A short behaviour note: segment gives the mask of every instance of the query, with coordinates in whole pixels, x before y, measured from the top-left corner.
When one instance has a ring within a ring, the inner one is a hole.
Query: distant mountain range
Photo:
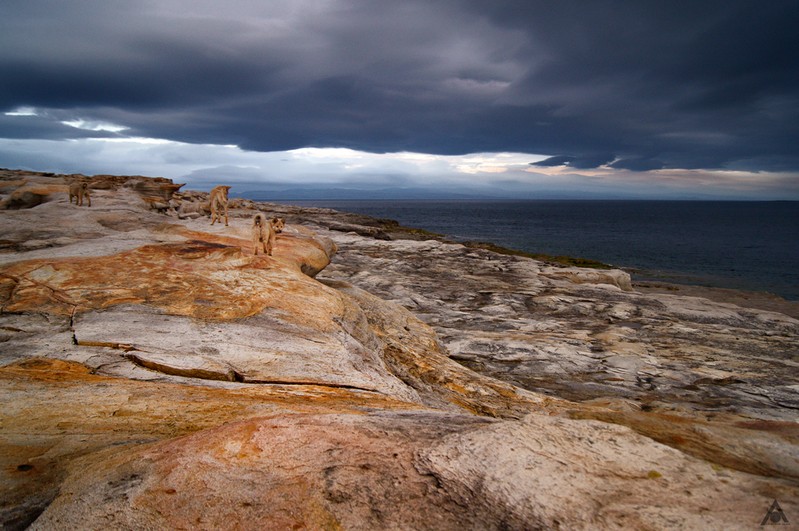
[[[237,193],[231,192],[231,196],[239,197],[259,201],[277,201],[298,200],[302,201],[341,200],[466,200],[489,199],[501,199],[506,198],[501,196],[489,196],[471,193],[459,193],[421,188],[394,188],[372,189],[302,187],[301,187],[276,190],[254,190]]]
[[[305,186],[300,185],[295,187],[264,190],[249,190],[237,193],[236,186],[231,192],[231,197],[239,197],[259,201],[302,201],[393,200],[456,200],[470,201],[479,200],[567,200],[583,199],[588,200],[643,199],[635,194],[626,194],[582,191],[578,193],[563,190],[521,191],[494,189],[489,193],[473,189],[462,189],[458,192],[441,189],[418,187],[361,188]],[[668,197],[673,200],[696,199],[714,199],[697,194],[695,197]]]

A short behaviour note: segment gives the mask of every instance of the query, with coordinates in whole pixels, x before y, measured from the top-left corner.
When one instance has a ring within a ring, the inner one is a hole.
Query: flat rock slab
[[[798,510],[796,485],[768,483],[761,478],[714,467],[620,427],[594,421],[577,421],[532,414],[521,421],[492,421],[473,416],[428,412],[387,412],[368,415],[302,415],[248,420],[223,426],[202,433],[107,456],[104,461],[80,460],[71,468],[61,492],[30,529],[116,526],[122,528],[299,528],[322,529],[528,529],[567,528],[748,529],[758,525],[775,498],[781,500],[782,509],[792,515]]]
[[[306,385],[252,385],[220,382],[221,387],[111,377],[93,374],[90,368],[80,363],[52,359],[29,358],[0,367],[0,520],[5,529],[23,529],[45,509],[61,490],[61,485],[74,461],[87,456],[89,461],[105,462],[109,455],[130,453],[133,448],[156,441],[170,439],[247,418],[306,413],[363,413],[377,409],[421,409],[420,405],[391,399],[382,394],[351,389]]]
[[[799,340],[799,321],[782,313],[672,294],[630,291],[627,273],[550,266],[535,260],[436,241],[383,241],[354,234],[320,231],[335,241],[339,250],[333,262],[319,278],[345,281],[384,299],[402,305],[434,328],[451,357],[473,370],[530,390],[573,400],[590,400],[605,397],[625,397],[648,407],[660,403],[678,404],[702,410],[734,412],[794,421],[799,404],[799,373],[796,369]]]
[[[268,312],[230,322],[208,322],[169,314],[144,306],[118,306],[107,310],[84,313],[75,318],[74,329],[79,347],[97,347],[116,348],[128,359],[139,365],[162,373],[203,379],[274,384],[308,384],[355,388],[379,392],[405,400],[419,400],[414,392],[389,372],[377,354],[377,341],[366,327],[360,330],[346,322],[345,313],[349,310],[354,317],[359,309],[355,307],[344,308],[348,301],[341,298],[338,314],[328,315],[326,322],[308,321],[305,325],[283,321],[278,312]],[[336,298],[340,296],[330,289],[329,296]],[[119,369],[115,367],[115,375],[121,375]]]

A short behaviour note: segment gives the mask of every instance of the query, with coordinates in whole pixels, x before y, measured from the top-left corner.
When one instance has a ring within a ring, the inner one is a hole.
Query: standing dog
[[[228,226],[228,192],[231,186],[221,186],[221,185],[212,189],[210,193],[210,206],[212,221],[211,226],[217,221],[221,221],[221,217],[219,213],[220,208],[224,208],[225,226]]]
[[[271,256],[273,250],[275,239],[275,230],[271,221],[267,223],[265,215],[259,212],[253,217],[252,234],[252,239],[254,250],[254,254],[257,255],[260,249],[267,255]]]
[[[274,217],[270,222],[270,224],[275,233],[282,233],[285,226],[285,219],[278,217]]]
[[[87,206],[91,208],[91,198],[88,183],[78,181],[70,184],[69,187],[69,201],[71,205],[74,196],[76,206],[82,206],[84,198],[87,200]]]

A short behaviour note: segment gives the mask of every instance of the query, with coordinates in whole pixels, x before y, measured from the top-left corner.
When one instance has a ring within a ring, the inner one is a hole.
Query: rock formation
[[[640,292],[624,272],[563,267],[432,238],[389,222],[323,210],[230,200],[230,227],[209,224],[201,209],[180,208],[184,202],[201,204],[206,197],[165,179],[92,176],[92,208],[77,208],[67,202],[67,176],[0,169],[0,393],[0,521],[8,529],[220,529],[328,529],[749,528],[759,525],[775,499],[791,523],[799,522],[799,379],[796,369],[799,321],[785,314],[697,298]],[[249,223],[255,209],[287,218],[287,227],[277,238],[273,256],[252,255]]]

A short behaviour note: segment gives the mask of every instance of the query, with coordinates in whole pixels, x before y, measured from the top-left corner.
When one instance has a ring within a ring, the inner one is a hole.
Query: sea
[[[508,201],[456,200],[450,201],[382,200],[318,201],[280,201],[296,205],[321,207],[395,220],[405,226],[425,229],[448,237],[456,241],[482,241],[528,252],[570,256],[595,260],[629,271],[635,281],[654,281],[769,292],[790,300],[799,300],[799,201],[711,201],[545,200]]]

